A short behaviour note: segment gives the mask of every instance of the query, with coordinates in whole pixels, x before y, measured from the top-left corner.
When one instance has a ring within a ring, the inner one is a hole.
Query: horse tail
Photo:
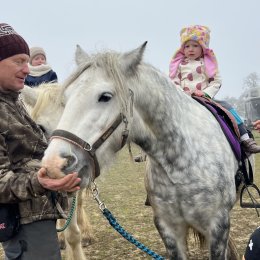
[[[201,233],[196,230],[192,228],[192,231],[194,239],[196,244],[198,244],[200,249],[205,249],[207,244],[206,241],[205,236],[201,234]]]
[[[237,248],[235,245],[234,241],[231,236],[229,236],[228,245],[227,259],[230,260],[239,260],[240,258]],[[204,235],[203,235],[196,230],[192,228],[191,227],[195,242],[195,243],[199,245],[200,249],[205,249],[207,245],[207,243]]]
[[[228,245],[228,258],[226,259],[233,260],[237,260],[241,259],[238,252],[237,247],[235,245],[234,241],[231,236],[229,236]]]

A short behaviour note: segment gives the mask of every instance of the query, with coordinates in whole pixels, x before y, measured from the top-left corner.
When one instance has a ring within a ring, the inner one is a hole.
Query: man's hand
[[[52,190],[54,191],[58,191],[73,192],[78,190],[81,188],[77,185],[80,183],[81,179],[79,178],[77,173],[72,173],[68,174],[62,178],[58,179],[53,179],[49,177],[48,176],[45,168],[41,168],[38,172],[38,179],[41,185],[46,189]]]

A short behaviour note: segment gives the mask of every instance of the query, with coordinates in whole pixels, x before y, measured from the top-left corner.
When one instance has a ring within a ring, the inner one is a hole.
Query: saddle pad
[[[210,99],[202,97],[193,96],[194,99],[204,106],[212,113],[219,123],[227,139],[230,144],[233,151],[238,161],[241,161],[241,149],[239,140],[240,136],[238,128],[233,117],[229,111],[228,111],[223,107]]]

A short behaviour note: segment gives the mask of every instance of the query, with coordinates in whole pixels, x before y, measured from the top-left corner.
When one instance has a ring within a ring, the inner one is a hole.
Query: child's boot
[[[247,139],[241,142],[241,146],[242,145],[245,152],[252,153],[259,153],[260,151],[260,146],[258,146],[254,139],[250,138],[248,139]]]

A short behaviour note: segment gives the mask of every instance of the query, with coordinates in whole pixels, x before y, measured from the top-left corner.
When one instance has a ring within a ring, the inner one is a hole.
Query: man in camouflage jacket
[[[47,146],[47,143],[41,130],[28,115],[23,106],[19,96],[19,91],[23,88],[25,79],[29,72],[28,64],[29,58],[29,49],[27,44],[23,38],[15,32],[13,28],[8,24],[0,23],[0,203],[17,203],[19,206],[21,225],[18,234],[9,240],[2,243],[5,253],[5,259],[40,259],[57,260],[61,259],[55,224],[57,219],[62,218],[61,213],[57,210],[56,203],[58,202],[66,214],[68,207],[67,192],[72,192],[78,190],[80,180],[77,176],[77,173],[72,173],[60,179],[50,179],[47,175],[45,169],[40,167],[40,161]]]

